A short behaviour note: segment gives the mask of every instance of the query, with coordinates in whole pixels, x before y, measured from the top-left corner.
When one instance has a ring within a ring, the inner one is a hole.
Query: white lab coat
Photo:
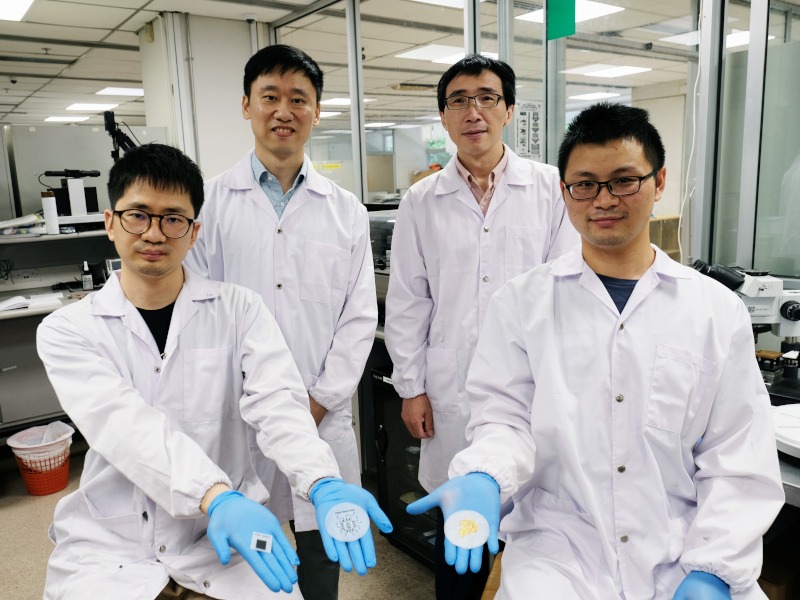
[[[367,209],[350,193],[320,175],[309,165],[307,177],[292,197],[280,219],[252,173],[251,150],[229,171],[205,183],[205,204],[198,218],[203,224],[197,242],[185,261],[190,267],[212,279],[240,284],[259,293],[278,323],[295,360],[309,394],[329,411],[319,426],[319,436],[331,446],[345,481],[360,485],[360,468],[352,418],[351,398],[360,379],[374,339],[377,323],[377,306]],[[294,515],[298,531],[317,529],[313,506],[294,497],[289,501],[288,486],[278,472],[263,474],[274,497],[269,506],[284,521]],[[285,494],[275,493],[282,484]]]
[[[305,497],[316,479],[339,474],[331,450],[318,436],[308,410],[304,386],[276,324],[256,294],[240,287],[208,281],[185,269],[186,281],[175,303],[163,360],[140,313],[126,298],[114,274],[102,290],[46,316],[37,332],[38,350],[62,406],[89,444],[79,489],[59,501],[50,535],[56,544],[48,565],[45,599],[108,598],[138,600],[156,597],[170,577],[186,587],[216,598],[237,600],[276,597],[235,553],[230,565],[222,566],[205,535],[208,519],[199,509],[204,493],[218,481],[229,485],[253,500],[264,502],[269,494],[256,475],[254,463],[268,455],[289,473],[295,492]]]
[[[717,282],[668,258],[658,249],[654,263],[640,279],[621,315],[599,279],[577,251],[511,281],[492,298],[467,383],[473,413],[467,433],[471,445],[452,460],[450,477],[478,470],[490,474],[500,484],[502,500],[513,497],[514,509],[502,522],[501,531],[508,534],[509,565],[504,561],[500,598],[668,600],[689,570],[712,572],[730,585],[735,598],[765,598],[755,583],[763,561],[761,539],[784,502],[768,394],[755,361],[750,318],[741,300]],[[570,580],[570,594],[562,586]]]
[[[470,414],[464,383],[491,295],[509,279],[558,256],[577,245],[580,238],[567,218],[556,167],[520,158],[507,147],[508,159],[506,170],[498,182],[485,219],[469,187],[457,171],[455,155],[444,169],[423,179],[408,190],[400,205],[393,230],[391,272],[386,302],[385,342],[394,365],[392,381],[399,396],[407,399],[427,392],[433,411],[434,437],[422,440],[419,481],[428,492],[447,481],[447,468],[454,455],[466,446],[465,430]]]

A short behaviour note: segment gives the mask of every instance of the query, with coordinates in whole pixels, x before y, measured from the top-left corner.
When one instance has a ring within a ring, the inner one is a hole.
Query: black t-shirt
[[[621,314],[626,304],[629,299],[638,280],[633,280],[621,279],[598,274],[599,278],[606,288],[608,292]]]
[[[160,352],[163,356],[174,306],[174,302],[162,308],[154,310],[148,310],[137,307],[144,320],[152,334]]]

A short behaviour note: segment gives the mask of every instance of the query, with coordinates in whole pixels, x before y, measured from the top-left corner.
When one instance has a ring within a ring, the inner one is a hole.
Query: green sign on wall
[[[546,9],[547,25],[546,29],[547,33],[547,39],[552,40],[569,36],[575,34],[576,30],[575,20],[576,12],[575,6],[576,0],[548,0]]]

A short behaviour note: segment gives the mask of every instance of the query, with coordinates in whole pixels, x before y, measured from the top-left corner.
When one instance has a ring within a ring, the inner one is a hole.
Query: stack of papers
[[[45,219],[36,213],[5,221],[0,221],[0,235],[6,236],[27,237],[42,235],[46,233]]]
[[[15,296],[0,302],[0,312],[10,310],[24,308],[32,309],[50,307],[56,307],[61,305],[62,292],[54,292],[56,293],[33,294],[29,297],[21,296]]]

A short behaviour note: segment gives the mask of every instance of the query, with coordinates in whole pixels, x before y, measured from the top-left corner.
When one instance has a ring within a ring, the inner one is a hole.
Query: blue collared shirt
[[[292,187],[284,194],[280,183],[276,177],[270,173],[260,161],[254,151],[251,160],[251,164],[254,176],[272,204],[279,218],[282,216],[286,206],[291,198],[307,176],[309,161],[308,157],[304,156],[303,164],[296,178]]]

